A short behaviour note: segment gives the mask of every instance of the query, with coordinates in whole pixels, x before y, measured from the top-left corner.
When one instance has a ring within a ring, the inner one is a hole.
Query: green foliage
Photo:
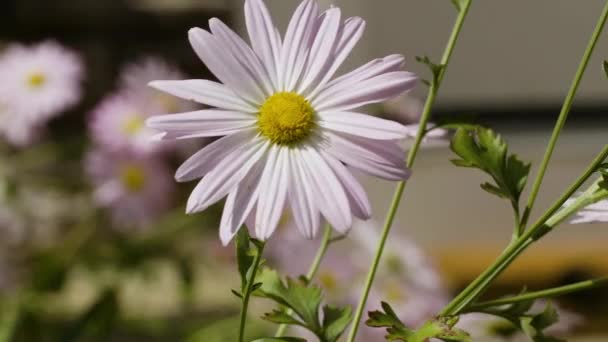
[[[388,303],[383,302],[381,304],[383,311],[374,311],[369,313],[369,318],[366,324],[371,327],[386,328],[388,334],[385,338],[389,341],[418,342],[425,342],[432,338],[435,338],[447,342],[472,342],[471,338],[468,333],[462,330],[453,328],[458,321],[458,317],[441,317],[426,323],[417,330],[413,330],[406,327],[397,316]]]
[[[489,314],[506,319],[523,332],[534,342],[560,342],[564,340],[545,335],[544,330],[556,323],[559,319],[558,313],[552,305],[548,303],[543,311],[539,313],[532,312],[531,310],[535,300],[530,300],[506,306],[497,307],[481,310],[479,312]]]
[[[423,84],[424,83],[429,86],[433,85],[437,86],[440,82],[441,77],[444,71],[446,66],[442,64],[437,64],[431,61],[428,56],[416,56],[416,61],[423,64],[427,66],[431,72],[433,77],[432,82],[426,81],[428,80],[423,80]]]
[[[246,288],[249,277],[248,278],[248,273],[252,266],[254,262],[255,257],[252,253],[250,246],[250,238],[247,229],[240,229],[236,237],[236,245],[237,265],[241,280],[241,293],[244,293]]]
[[[339,308],[327,305],[323,307],[321,312],[322,292],[319,287],[301,280],[297,281],[289,278],[284,282],[276,271],[265,268],[259,275],[257,280],[262,284],[255,295],[273,300],[283,307],[293,310],[295,315],[293,316],[282,310],[274,310],[264,315],[265,320],[278,324],[298,325],[305,328],[313,333],[323,342],[336,342],[342,335],[352,319],[352,311],[350,307],[344,308]]]
[[[458,128],[451,142],[451,150],[462,159],[451,160],[456,166],[474,168],[482,170],[493,178],[494,183],[485,182],[481,185],[482,189],[490,193],[510,200],[515,208],[517,208],[521,194],[526,184],[531,164],[522,162],[516,155],[509,155],[507,145],[500,135],[490,129],[478,126],[465,125]]]

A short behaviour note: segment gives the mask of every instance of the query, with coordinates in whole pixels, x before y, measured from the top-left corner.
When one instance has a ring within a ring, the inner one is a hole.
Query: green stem
[[[240,318],[239,335],[239,342],[243,342],[246,322],[249,303],[250,298],[253,291],[253,288],[258,269],[260,265],[264,248],[264,242],[254,243],[255,247],[256,245],[257,251],[253,262],[246,289],[244,294],[243,292],[243,298]]]
[[[13,340],[22,310],[21,297],[18,293],[15,299],[7,301],[7,304],[5,308],[2,313],[2,319],[0,322],[0,342],[9,342]]]
[[[556,297],[597,287],[608,283],[608,276],[596,279],[584,281],[564,286],[527,293],[520,295],[503,298],[500,299],[482,302],[471,306],[472,307],[466,311],[468,312],[476,312],[487,308],[518,303],[533,300],[544,298],[549,298]]]
[[[571,109],[574,98],[579,88],[583,76],[587,68],[591,56],[595,48],[606,23],[608,16],[608,1],[604,8],[586,49],[563,105],[551,137],[531,191],[521,224],[522,230],[524,230],[527,223],[539,191],[545,174],[557,142],[559,136],[565,124]]]
[[[567,214],[568,210],[563,214],[554,215],[563,205],[598,169],[608,155],[608,144],[603,149],[585,171],[562,195],[536,223],[520,237],[512,242],[490,267],[479,276],[457,296],[442,310],[441,315],[456,315],[462,312],[466,307],[480,296],[494,279],[500,275],[519,255],[533,243],[549,231],[557,224],[564,220],[570,214]]]
[[[469,11],[472,0],[464,1],[463,7],[460,10],[443,55],[441,61],[441,70],[439,75],[434,75],[434,79],[430,86],[429,92],[420,121],[416,139],[409,152],[407,163],[408,168],[412,168],[423,140],[426,131],[426,127],[439,89],[442,82],[456,43],[460,34],[465,19]],[[364,288],[352,322],[350,331],[347,340],[349,342],[353,342],[358,332],[359,326],[377,271],[390,232],[407,183],[404,181],[400,181],[397,186],[384,225],[375,255],[369,270]]]
[[[316,275],[320,266],[321,262],[333,240],[332,239],[332,228],[330,224],[326,224],[324,236],[323,237],[319,248],[318,249],[313,262],[310,267],[307,273],[306,278],[308,282],[312,281]],[[275,337],[282,337],[287,329],[288,325],[282,323],[278,328],[275,334]],[[293,314],[293,309],[288,309],[286,313],[289,315]]]

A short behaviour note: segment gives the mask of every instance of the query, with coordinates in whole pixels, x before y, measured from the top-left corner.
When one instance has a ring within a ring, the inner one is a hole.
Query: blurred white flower
[[[3,102],[0,98],[0,133],[6,140],[9,143],[16,146],[25,146],[35,141],[38,136],[40,129],[39,123],[35,122],[35,120],[20,112],[18,108],[10,106],[10,102]]]
[[[280,36],[262,0],[246,0],[245,5],[246,24],[252,43],[251,47],[233,31],[216,18],[210,20],[210,32],[196,27],[189,31],[190,41],[195,51],[210,70],[222,83],[205,80],[154,81],[151,86],[182,98],[195,100],[216,109],[153,117],[147,121],[149,126],[164,133],[163,139],[180,139],[210,137],[223,137],[195,154],[177,171],[176,180],[187,181],[203,178],[190,197],[187,208],[188,213],[200,212],[227,196],[220,231],[221,240],[227,245],[250,214],[255,216],[254,236],[261,240],[268,240],[277,227],[284,208],[290,208],[299,231],[308,239],[317,236],[322,215],[340,234],[349,231],[354,216],[366,219],[370,217],[370,205],[364,190],[344,164],[385,179],[402,180],[410,176],[404,162],[404,152],[395,141],[406,136],[404,127],[397,123],[354,112],[364,105],[383,102],[413,88],[417,80],[413,73],[402,71],[404,58],[397,54],[373,61],[348,74],[332,80],[333,76],[361,37],[365,24],[361,18],[350,18],[343,22],[340,9],[334,6],[322,13],[316,1],[304,0],[295,11],[284,38]]]
[[[474,341],[495,342],[526,342],[530,341],[529,337],[517,329],[512,323],[505,319],[491,315],[480,313],[463,314],[458,322],[457,327],[466,331],[470,334]],[[582,323],[582,317],[575,313],[569,311],[558,306],[554,305],[559,315],[559,321],[545,330],[546,334],[553,336],[563,337],[568,335],[575,328]],[[538,301],[532,308],[531,312],[541,312],[546,308],[546,301]]]
[[[81,96],[81,82],[83,78],[83,62],[77,54],[52,41],[47,41],[33,46],[25,46],[18,44],[10,45],[0,58],[0,102],[5,103],[14,114],[26,116],[32,124],[39,123],[59,114],[77,103]]]
[[[601,201],[587,206],[575,213],[573,217],[570,221],[571,224],[596,223],[604,223],[608,222],[608,200],[601,200]],[[563,205],[566,207],[573,204],[577,200],[571,198]]]
[[[172,194],[174,190],[174,184],[169,171],[165,165],[158,159],[144,157],[127,153],[118,153],[96,150],[89,153],[86,162],[86,169],[92,182],[95,186],[94,198],[99,205],[110,209],[118,229],[144,228],[170,207]]]

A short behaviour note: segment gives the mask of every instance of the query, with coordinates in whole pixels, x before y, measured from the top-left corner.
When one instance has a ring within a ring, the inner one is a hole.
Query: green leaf
[[[274,310],[270,313],[268,313],[264,314],[263,319],[277,324],[283,324],[305,326],[305,324],[296,319],[285,312],[280,310]]]
[[[323,307],[323,331],[324,341],[329,342],[336,342],[342,335],[350,323],[352,318],[352,311],[351,307],[339,308],[327,305]]]
[[[522,192],[527,182],[530,166],[518,159],[516,155],[509,155],[507,145],[500,135],[490,129],[478,126],[464,125],[458,128],[451,142],[451,150],[461,158],[452,161],[456,166],[480,169],[492,177],[494,183],[484,183],[480,186],[486,191],[499,197],[509,199],[515,206],[519,201]]]
[[[319,315],[322,296],[321,289],[315,285],[308,286],[288,278],[286,283],[283,282],[277,272],[266,268],[258,276],[258,280],[263,284],[256,293],[257,295],[271,299],[281,305],[292,309],[312,331],[317,332],[321,330],[319,319]]]
[[[248,233],[247,229],[240,229],[237,235],[236,240],[236,245],[237,263],[239,272],[241,279],[241,292],[244,293],[247,286],[248,277],[248,273],[252,266],[254,262],[254,257],[251,252],[250,243],[250,237]]]
[[[251,342],[282,342],[307,342],[305,339],[296,337],[272,337],[270,338],[266,338],[258,339]]]

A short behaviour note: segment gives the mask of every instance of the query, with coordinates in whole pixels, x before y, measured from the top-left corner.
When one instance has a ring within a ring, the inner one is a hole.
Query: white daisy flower
[[[608,200],[603,200],[596,203],[589,205],[582,209],[577,212],[570,221],[571,224],[598,223],[604,223],[608,222]],[[566,207],[574,203],[577,199],[569,199],[564,206]]]
[[[190,99],[215,108],[198,111],[154,117],[146,121],[150,127],[164,132],[164,139],[181,139],[201,137],[224,136],[193,155],[177,172],[177,181],[188,181],[203,177],[189,198],[187,209],[189,213],[200,212],[228,195],[220,228],[220,239],[227,245],[249,215],[254,215],[253,236],[266,241],[276,229],[284,208],[290,207],[298,229],[308,239],[317,235],[322,215],[340,233],[347,233],[352,223],[352,216],[369,219],[371,209],[366,193],[344,164],[387,180],[404,180],[410,175],[404,162],[404,152],[395,141],[405,137],[406,129],[400,124],[353,111],[367,104],[383,102],[413,88],[417,79],[413,73],[402,71],[404,57],[393,55],[373,61],[343,76],[331,80],[363,33],[365,22],[360,18],[350,18],[343,22],[340,9],[333,7],[321,13],[315,0],[303,0],[296,10],[282,39],[262,0],[246,0],[245,15],[252,48],[217,18],[210,20],[210,32],[196,27],[189,31],[189,38],[194,50],[221,83],[206,80],[156,81],[150,85],[182,98]]]
[[[24,46],[16,44],[8,47],[4,54],[0,59],[0,98],[3,102],[10,101],[10,107],[22,115],[26,115],[31,122],[39,123],[59,114],[77,103],[81,96],[81,83],[83,76],[83,64],[79,56],[73,52],[66,49],[57,43],[48,41],[32,46]]]

